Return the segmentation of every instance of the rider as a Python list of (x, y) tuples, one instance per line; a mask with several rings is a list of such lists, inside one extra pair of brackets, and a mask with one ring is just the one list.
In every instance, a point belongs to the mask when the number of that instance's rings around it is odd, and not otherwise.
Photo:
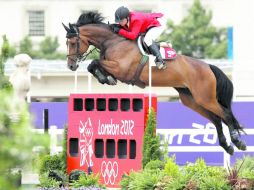
[(153, 41), (163, 32), (164, 28), (162, 25), (164, 23), (162, 19), (163, 15), (162, 13), (150, 13), (134, 12), (130, 12), (128, 8), (121, 6), (115, 12), (115, 22), (120, 24), (120, 26), (118, 25), (114, 25), (113, 30), (113, 32), (117, 33), (129, 39), (134, 40), (142, 33), (146, 33), (144, 40), (149, 49), (150, 52), (156, 57), (155, 61), (156, 65), (159, 69), (165, 69), (166, 67), (164, 59), (163, 61), (158, 45)]

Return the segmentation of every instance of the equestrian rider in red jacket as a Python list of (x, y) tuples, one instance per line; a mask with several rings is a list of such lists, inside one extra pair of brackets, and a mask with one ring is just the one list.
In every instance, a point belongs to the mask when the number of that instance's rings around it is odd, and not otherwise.
[(159, 21), (163, 16), (163, 14), (161, 13), (150, 13), (134, 12), (130, 12), (127, 8), (122, 6), (117, 9), (115, 13), (115, 22), (120, 24), (119, 25), (121, 26), (114, 25), (113, 30), (114, 32), (119, 34), (131, 40), (136, 40), (138, 36), (142, 33), (146, 33), (144, 40), (150, 51), (154, 56), (156, 56), (155, 62), (158, 68), (160, 69), (164, 69), (166, 68), (165, 61), (163, 60), (159, 50), (159, 48), (154, 41), (163, 31), (164, 29)]

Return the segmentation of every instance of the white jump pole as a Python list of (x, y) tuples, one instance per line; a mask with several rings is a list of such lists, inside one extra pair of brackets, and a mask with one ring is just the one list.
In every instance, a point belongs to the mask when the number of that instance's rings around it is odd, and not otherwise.
[(78, 76), (78, 71), (76, 69), (75, 73), (74, 82), (74, 91), (76, 94), (77, 90), (77, 76), (78, 78), (77, 74)]
[(151, 105), (151, 95), (152, 91), (151, 93), (152, 89), (152, 65), (150, 60), (152, 60), (150, 55), (149, 57), (149, 62), (148, 60), (149, 64), (149, 111), (150, 113)]
[(88, 93), (91, 93), (92, 91), (92, 77), (91, 73), (88, 73)]
[(129, 87), (128, 90), (129, 88), (129, 93), (133, 93), (133, 87), (130, 83), (128, 86)]

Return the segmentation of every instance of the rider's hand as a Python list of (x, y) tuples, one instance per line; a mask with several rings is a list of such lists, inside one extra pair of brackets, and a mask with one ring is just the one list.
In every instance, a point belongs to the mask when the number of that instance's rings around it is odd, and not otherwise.
[(112, 24), (111, 27), (112, 32), (116, 33), (117, 34), (118, 34), (120, 29), (121, 29), (121, 26), (118, 24)]

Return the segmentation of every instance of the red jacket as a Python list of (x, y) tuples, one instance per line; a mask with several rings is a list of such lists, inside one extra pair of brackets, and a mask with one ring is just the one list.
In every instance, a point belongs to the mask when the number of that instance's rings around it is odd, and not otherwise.
[(148, 29), (155, 26), (156, 27), (161, 25), (157, 19), (158, 18), (162, 17), (164, 15), (161, 13), (148, 13), (134, 12), (130, 12), (129, 21), (129, 28), (120, 29), (119, 32), (119, 34), (129, 39), (134, 40), (137, 38), (140, 33), (144, 33), (147, 32)]

